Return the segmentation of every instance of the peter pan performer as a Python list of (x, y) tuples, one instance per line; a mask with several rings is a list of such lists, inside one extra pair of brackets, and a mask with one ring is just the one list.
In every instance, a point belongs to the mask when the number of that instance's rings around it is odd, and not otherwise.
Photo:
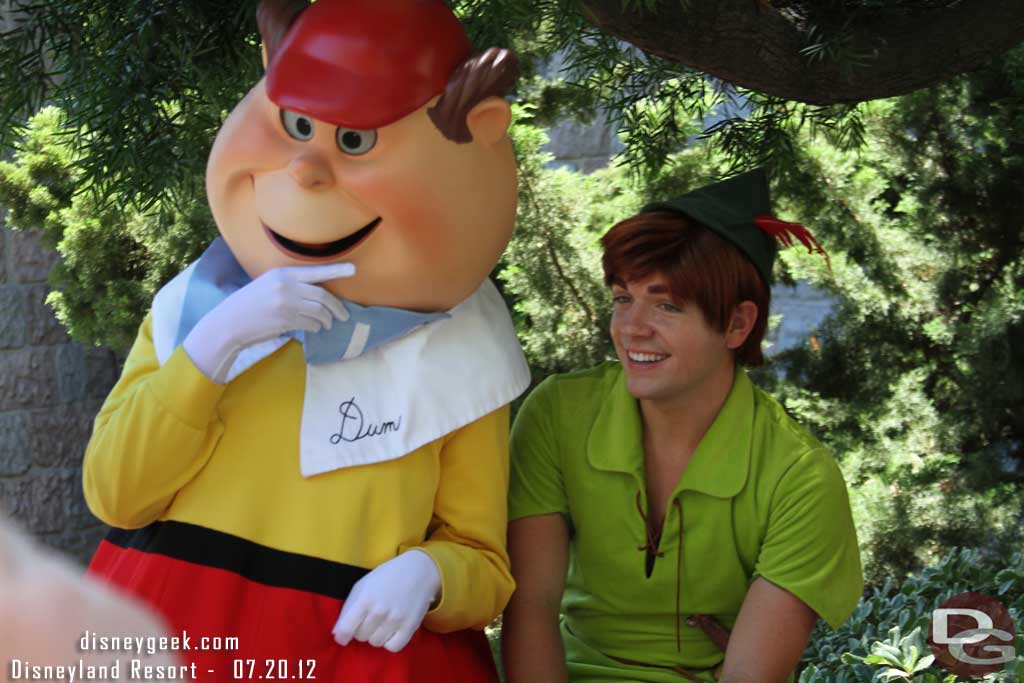
[(765, 173), (756, 170), (654, 205), (613, 227), (602, 239), (604, 271), (613, 306), (610, 332), (619, 361), (545, 380), (526, 400), (513, 426), (509, 546), (517, 588), (503, 621), (503, 649), (508, 683), (643, 681), (662, 683), (685, 681), (781, 683), (790, 679), (819, 617), (835, 629), (845, 621), (860, 597), (863, 581), (857, 541), (845, 484), (833, 456), (748, 377), (742, 366), (762, 365), (761, 343), (767, 324), (771, 275), (777, 240), (789, 245), (796, 239), (824, 255), (820, 246), (802, 226), (773, 219)]
[[(188, 631), (193, 647), (182, 655), (209, 681), (275, 677), (323, 681), (491, 681), (497, 678), (483, 627), (501, 612), (513, 589), (506, 550), (508, 404), (528, 383), (528, 370), (502, 299), (487, 277), (513, 232), (517, 175), (509, 139), (510, 109), (503, 97), (516, 79), (516, 58), (503, 49), (474, 54), (460, 24), (442, 0), (320, 0), (313, 4), (264, 0), (258, 14), (268, 71), (227, 118), (213, 146), (207, 170), (207, 195), (221, 235), (203, 255), (157, 294), (117, 384), (97, 417), (83, 467), (86, 498), (95, 515), (115, 528), (98, 550), (89, 570), (151, 603), (176, 629)], [(202, 649), (230, 638), (237, 638), (238, 649)]]

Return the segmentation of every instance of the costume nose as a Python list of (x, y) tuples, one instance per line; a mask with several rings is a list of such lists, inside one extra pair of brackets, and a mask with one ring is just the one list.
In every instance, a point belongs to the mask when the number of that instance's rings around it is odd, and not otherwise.
[(299, 186), (308, 189), (326, 189), (334, 185), (335, 180), (334, 175), (328, 163), (317, 155), (311, 154), (304, 154), (293, 159), (288, 167), (288, 171)]

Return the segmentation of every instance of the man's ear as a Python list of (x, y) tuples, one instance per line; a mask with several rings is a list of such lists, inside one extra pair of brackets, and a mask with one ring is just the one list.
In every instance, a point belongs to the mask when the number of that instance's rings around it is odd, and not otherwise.
[(729, 349), (736, 349), (743, 345), (756, 323), (758, 316), (758, 307), (753, 301), (742, 301), (734, 308), (726, 332), (726, 344)]
[(496, 144), (507, 134), (511, 121), (511, 107), (503, 97), (491, 96), (480, 101), (468, 112), (466, 123), (474, 142), (479, 142), (488, 146)]
[(262, 65), (265, 72), (267, 67), (269, 59), (268, 58), (268, 53), (267, 48), (265, 42), (261, 42), (261, 51)]

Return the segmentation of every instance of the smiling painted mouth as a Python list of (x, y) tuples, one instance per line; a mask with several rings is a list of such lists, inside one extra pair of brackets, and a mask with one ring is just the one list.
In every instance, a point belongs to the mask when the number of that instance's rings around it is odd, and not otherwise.
[(307, 243), (295, 241), (282, 236), (261, 221), (265, 230), (271, 237), (275, 244), (291, 255), (317, 259), (335, 257), (353, 248), (364, 240), (381, 223), (381, 218), (377, 217), (363, 228), (344, 238), (335, 241), (324, 243)]

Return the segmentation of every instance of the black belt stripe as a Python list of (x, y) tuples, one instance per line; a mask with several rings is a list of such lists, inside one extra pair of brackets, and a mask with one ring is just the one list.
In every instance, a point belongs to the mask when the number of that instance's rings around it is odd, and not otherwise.
[(267, 547), (230, 534), (191, 524), (173, 521), (155, 522), (141, 529), (129, 530), (112, 528), (105, 540), (118, 546), (161, 555), (201, 565), (228, 570), (252, 581), (272, 586), (307, 591), (342, 600), (346, 598), (354, 584), (367, 573), (367, 569)]

